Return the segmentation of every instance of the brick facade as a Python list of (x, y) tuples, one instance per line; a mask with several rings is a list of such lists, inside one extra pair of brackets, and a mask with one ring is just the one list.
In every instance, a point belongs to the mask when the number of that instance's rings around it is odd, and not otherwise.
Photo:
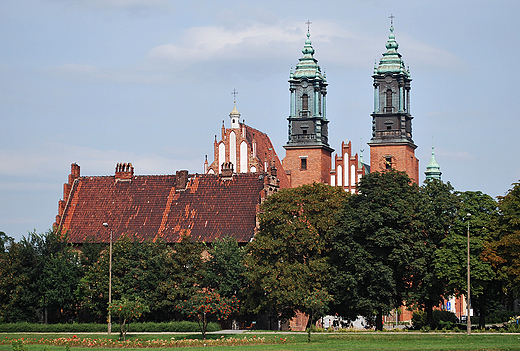
[(418, 184), (419, 180), (419, 161), (415, 156), (415, 150), (416, 146), (412, 144), (393, 144), (389, 143), (387, 144), (372, 144), (370, 147), (371, 172), (377, 171), (378, 172), (386, 171), (390, 168), (400, 171), (405, 171), (414, 183)]
[(297, 187), (301, 185), (308, 184), (315, 182), (329, 184), (331, 168), (331, 153), (330, 149), (320, 148), (287, 148), (286, 153), (286, 157), (282, 160), (283, 167), (289, 177), (291, 187)]

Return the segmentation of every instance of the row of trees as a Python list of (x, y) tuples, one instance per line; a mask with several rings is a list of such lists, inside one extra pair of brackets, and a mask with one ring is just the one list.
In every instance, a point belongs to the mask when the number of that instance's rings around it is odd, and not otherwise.
[[(348, 194), (338, 187), (316, 184), (282, 190), (270, 196), (261, 206), (260, 229), (253, 241), (242, 248), (232, 237), (218, 240), (210, 246), (184, 237), (180, 243), (170, 245), (160, 242), (140, 242), (129, 236), (123, 236), (114, 243), (113, 252), (112, 283), (113, 311), (123, 310), (121, 301), (139, 302), (141, 318), (148, 321), (166, 321), (193, 318), (207, 322), (210, 316), (224, 318), (237, 311), (240, 304), (242, 313), (263, 313), (285, 321), (299, 311), (310, 315), (309, 324), (329, 310), (345, 317), (354, 318), (359, 315), (375, 319), (377, 328), (382, 330), (382, 315), (405, 304), (410, 307), (425, 309), (431, 323), (431, 310), (447, 296), (464, 294), (466, 290), (466, 233), (468, 222), (471, 234), (472, 304), (481, 317), (481, 325), (489, 311), (512, 304), (520, 290), (520, 185), (516, 184), (499, 202), (480, 192), (456, 192), (449, 184), (431, 180), (420, 187), (412, 183), (405, 173), (393, 172), (366, 174), (359, 183), (359, 194)], [(67, 243), (65, 236), (54, 230), (41, 235), (32, 232), (18, 242), (0, 232), (0, 321), (5, 322), (105, 322), (107, 317), (109, 256), (106, 245), (86, 242), (79, 253)]]

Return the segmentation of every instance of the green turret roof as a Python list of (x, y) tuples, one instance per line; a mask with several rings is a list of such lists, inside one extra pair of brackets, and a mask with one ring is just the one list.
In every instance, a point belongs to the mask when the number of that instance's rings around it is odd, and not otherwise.
[(317, 62), (319, 61), (312, 56), (315, 52), (310, 39), (310, 33), (308, 30), (307, 34), (307, 38), (304, 46), (302, 50), (303, 56), (299, 60), (299, 62), (296, 66), (294, 72), (291, 72), (291, 78), (297, 79), (302, 78), (319, 78), (326, 82), (326, 78), (322, 75), (321, 70)]
[(428, 180), (432, 179), (436, 179), (440, 180), (441, 178), (441, 173), (439, 164), (436, 162), (434, 152), (434, 148), (432, 145), (432, 152), (430, 161), (427, 166), (427, 170), (425, 173), (427, 181)]
[(389, 38), (386, 44), (387, 51), (383, 53), (383, 57), (380, 59), (379, 64), (375, 70), (374, 74), (380, 74), (391, 73), (402, 74), (410, 78), (410, 72), (405, 68), (405, 64), (397, 50), (399, 46), (395, 39), (394, 29), (391, 25)]

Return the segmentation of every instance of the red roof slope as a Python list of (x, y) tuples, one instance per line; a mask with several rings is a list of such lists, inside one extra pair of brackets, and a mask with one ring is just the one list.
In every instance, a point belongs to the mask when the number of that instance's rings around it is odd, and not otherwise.
[[(57, 219), (58, 224), (64, 231), (68, 231), (71, 242), (82, 243), (90, 236), (94, 242), (109, 242), (109, 229), (102, 226), (105, 221), (113, 231), (113, 240), (124, 234), (135, 234), (142, 240), (154, 240), (160, 238), (169, 243), (178, 242), (182, 233), (190, 234), (193, 240), (210, 242), (227, 235), (235, 237), (239, 242), (248, 242), (254, 236), (256, 225), (256, 216), (263, 193), (264, 185), (264, 177), (258, 173), (236, 174), (227, 180), (219, 175), (185, 175), (187, 182), (185, 188), (179, 188), (179, 174), (171, 175), (132, 176), (121, 179), (114, 176), (79, 177), (79, 166), (75, 165), (78, 169), (76, 179), (72, 176), (69, 196), (65, 195)], [(65, 183), (65, 193), (70, 188)]]
[(281, 189), (290, 187), (290, 182), (288, 177), (286, 173), (270, 139), (268, 135), (256, 129), (246, 125), (247, 134), (247, 138), (252, 144), (253, 136), (257, 144), (257, 156), (260, 160), (265, 161), (264, 158), (267, 157), (269, 164), (274, 160), (277, 171), (277, 176), (280, 181), (280, 187)]

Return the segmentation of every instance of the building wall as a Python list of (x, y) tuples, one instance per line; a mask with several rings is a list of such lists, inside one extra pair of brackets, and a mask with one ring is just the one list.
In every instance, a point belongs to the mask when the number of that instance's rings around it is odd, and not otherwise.
[(376, 145), (372, 144), (370, 147), (371, 172), (382, 171), (387, 170), (385, 161), (386, 157), (392, 157), (392, 168), (396, 170), (406, 172), (413, 182), (418, 184), (419, 178), (419, 162), (414, 153), (415, 148), (408, 144), (388, 144)]
[[(331, 152), (323, 148), (295, 148), (295, 149), (286, 149), (286, 157), (282, 160), (283, 167), (285, 170), (290, 172), (291, 187), (297, 187), (306, 184), (311, 184), (314, 182), (328, 184), (330, 183), (331, 159)], [(305, 170), (301, 169), (301, 159), (305, 157), (307, 164), (307, 169)]]

